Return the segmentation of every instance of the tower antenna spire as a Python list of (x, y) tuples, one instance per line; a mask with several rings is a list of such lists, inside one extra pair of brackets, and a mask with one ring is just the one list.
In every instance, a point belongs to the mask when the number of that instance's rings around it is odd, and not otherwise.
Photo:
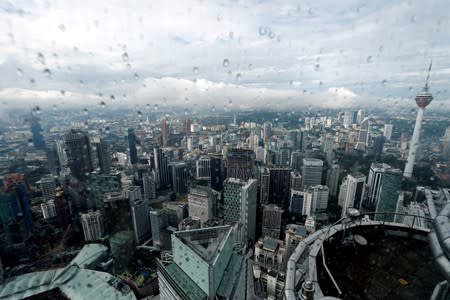
[(431, 58), (430, 63), (427, 76), (426, 79), (425, 88), (424, 86), (424, 91), (428, 91), (428, 84), (430, 76), (432, 65), (432, 60)]

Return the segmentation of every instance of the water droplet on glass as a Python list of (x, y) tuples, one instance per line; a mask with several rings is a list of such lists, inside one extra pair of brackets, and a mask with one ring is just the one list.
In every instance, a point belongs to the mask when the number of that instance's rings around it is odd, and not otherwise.
[(110, 133), (110, 128), (107, 126), (105, 129), (105, 133), (108, 134)]
[(196, 76), (199, 72), (199, 71), (198, 67), (194, 67), (193, 70), (193, 72)]
[(214, 104), (213, 106), (212, 104), (211, 111), (214, 112), (215, 112), (216, 109)]
[(320, 69), (320, 64), (316, 64), (315, 67), (315, 71), (319, 71)]
[(88, 109), (86, 108), (85, 107), (83, 111), (84, 115), (88, 115)]
[(270, 30), (269, 37), (271, 39), (275, 38), (275, 33), (271, 31)]
[(188, 111), (185, 107), (184, 112), (185, 113), (183, 114), (188, 115)]
[(137, 111), (138, 117), (141, 118), (142, 118), (142, 112), (141, 111)]
[(61, 90), (60, 92), (62, 96), (63, 95), (64, 97), (65, 93), (65, 90)]
[(293, 85), (293, 81), (291, 79), (289, 82), (290, 87), (291, 86)]
[(34, 109), (35, 112), (39, 114), (41, 111), (39, 106), (35, 106)]
[(41, 64), (45, 64), (45, 59), (44, 55), (40, 52), (38, 52), (37, 55), (37, 59)]
[(23, 77), (23, 70), (20, 68), (16, 68), (16, 71), (17, 75), (21, 77), (22, 75)]
[(382, 80), (381, 84), (382, 82), (382, 85), (386, 85), (387, 84), (387, 80), (383, 79), (385, 80)]
[(30, 78), (29, 80), (30, 84), (34, 84), (35, 83), (35, 79), (34, 78)]
[(239, 81), (240, 81), (242, 76), (240, 75), (242, 74), (238, 73), (236, 75), (236, 80)]
[(65, 32), (66, 29), (64, 24), (60, 24), (58, 27), (60, 31), (61, 30), (63, 32)]
[(229, 60), (228, 59), (224, 59), (223, 62), (223, 67), (228, 67), (229, 65)]
[(230, 76), (232, 75), (232, 71), (230, 70), (229, 69), (227, 73), (229, 77)]
[(228, 35), (230, 39), (233, 39), (234, 37), (234, 33), (233, 32), (229, 32), (229, 35)]
[(366, 63), (371, 63), (372, 61), (372, 56), (368, 56), (366, 60), (368, 62)]
[(233, 102), (232, 99), (229, 99), (229, 106), (232, 106)]
[(53, 108), (54, 111), (58, 110), (57, 109), (57, 107), (55, 103), (52, 108)]
[(128, 56), (127, 52), (124, 52), (122, 55), (122, 59), (125, 63), (126, 62), (129, 60), (129, 56)]
[(52, 73), (50, 69), (47, 68), (43, 70), (43, 72), (47, 78), (51, 79), (52, 75)]
[(259, 29), (259, 34), (262, 36), (266, 35), (267, 31), (265, 27), (260, 26)]
[(100, 104), (101, 107), (104, 108), (106, 107), (106, 103), (103, 101), (101, 101)]
[(154, 110), (157, 111), (159, 109), (158, 104), (154, 104)]
[(149, 110), (150, 108), (150, 104), (146, 104), (146, 109)]
[(139, 79), (139, 74), (138, 73), (134, 73), (134, 79), (137, 80)]

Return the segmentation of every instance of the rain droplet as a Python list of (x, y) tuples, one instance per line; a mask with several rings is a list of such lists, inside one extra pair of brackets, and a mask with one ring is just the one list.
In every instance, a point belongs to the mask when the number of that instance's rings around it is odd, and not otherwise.
[(248, 65), (248, 70), (252, 70), (253, 69), (253, 65), (251, 64)]
[(35, 83), (35, 79), (34, 78), (30, 78), (29, 80), (30, 84), (34, 84)]
[(293, 81), (291, 79), (289, 82), (290, 87), (291, 86), (293, 85)]
[(385, 80), (382, 80), (381, 84), (382, 82), (382, 85), (386, 85), (387, 81), (388, 80), (383, 79)]
[(45, 64), (45, 59), (44, 55), (40, 52), (37, 53), (37, 57), (38, 61), (42, 64)]
[(142, 112), (141, 111), (137, 111), (138, 117), (141, 118), (142, 118)]
[(114, 101), (115, 100), (115, 96), (114, 95), (110, 95), (110, 99)]
[(22, 75), (23, 77), (23, 70), (20, 68), (16, 68), (16, 71), (17, 75), (21, 77)]
[(211, 110), (213, 112), (217, 111), (216, 110), (215, 105), (212, 105)]
[(242, 76), (240, 75), (242, 74), (238, 73), (236, 75), (236, 80), (239, 81), (240, 81)]
[(109, 134), (110, 132), (110, 128), (107, 126), (105, 129), (106, 134)]
[(84, 115), (88, 115), (88, 109), (86, 108), (85, 107), (83, 111)]
[(60, 24), (58, 27), (60, 31), (61, 30), (63, 32), (65, 32), (66, 29), (64, 24)]
[(275, 38), (275, 33), (271, 31), (270, 30), (269, 37), (271, 39)]
[(122, 59), (125, 63), (126, 62), (129, 60), (129, 56), (128, 56), (127, 52), (124, 52), (122, 55)]
[(183, 114), (188, 115), (188, 111), (185, 107), (184, 112), (185, 113)]
[(150, 108), (150, 104), (146, 104), (146, 109), (149, 110)]
[(315, 67), (315, 71), (319, 71), (320, 69), (320, 64), (316, 64)]
[(234, 37), (234, 33), (233, 32), (229, 32), (229, 35), (228, 35), (230, 39), (233, 39)]
[(223, 67), (228, 67), (229, 65), (229, 60), (228, 59), (224, 59), (223, 62)]
[(134, 79), (137, 80), (139, 79), (139, 74), (138, 73), (134, 73)]
[(265, 27), (260, 26), (259, 29), (259, 33), (262, 37), (263, 36), (267, 34), (267, 31)]
[(229, 104), (231, 107), (233, 103), (232, 99), (229, 99)]
[(193, 70), (193, 72), (196, 76), (199, 72), (199, 71), (198, 67), (194, 67)]
[(230, 70), (229, 69), (227, 73), (229, 77), (230, 76), (232, 75), (232, 71)]
[(52, 73), (50, 69), (47, 68), (43, 70), (43, 72), (47, 78), (51, 79), (52, 77)]
[(54, 104), (53, 106), (53, 110), (56, 111), (57, 110), (57, 106)]
[(106, 107), (106, 103), (103, 101), (101, 101), (100, 104), (101, 107), (104, 108)]
[(366, 60), (368, 62), (366, 63), (371, 63), (372, 61), (372, 56), (368, 56)]
[(35, 112), (39, 114), (41, 111), (39, 106), (36, 106), (34, 109)]
[(154, 110), (157, 111), (159, 109), (158, 104), (154, 104)]
[(60, 92), (64, 97), (65, 93), (65, 90), (61, 90)]

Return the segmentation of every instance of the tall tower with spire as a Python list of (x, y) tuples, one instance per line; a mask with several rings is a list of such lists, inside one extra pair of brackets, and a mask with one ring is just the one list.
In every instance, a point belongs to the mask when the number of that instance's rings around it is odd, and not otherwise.
[(412, 138), (410, 144), (409, 152), (403, 175), (407, 178), (411, 178), (412, 176), (415, 159), (416, 154), (419, 142), (421, 126), (422, 121), (424, 113), (425, 107), (429, 105), (433, 99), (432, 95), (429, 91), (428, 83), (432, 66), (432, 62), (430, 62), (428, 73), (423, 91), (416, 95), (415, 100), (418, 107), (418, 111), (415, 125)]

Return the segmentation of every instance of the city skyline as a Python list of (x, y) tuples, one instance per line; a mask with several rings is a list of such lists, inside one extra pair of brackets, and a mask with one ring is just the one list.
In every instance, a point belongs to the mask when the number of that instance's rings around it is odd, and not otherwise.
[(229, 109), (268, 108), (306, 108), (310, 106), (322, 108), (374, 107), (379, 106), (414, 108), (413, 96), (420, 90), (428, 61), (431, 57), (435, 62), (430, 84), (436, 98), (430, 110), (445, 110), (449, 95), (445, 85), (450, 75), (445, 55), (450, 47), (446, 41), (444, 28), (449, 25), (444, 13), (448, 8), (446, 1), (435, 1), (431, 4), (416, 2), (380, 2), (370, 5), (355, 1), (343, 7), (323, 1), (298, 5), (292, 2), (268, 2), (222, 3), (186, 2), (173, 8), (163, 2), (149, 4), (95, 3), (74, 6), (49, 1), (45, 3), (6, 3), (0, 12), (2, 23), (0, 62), (5, 73), (0, 88), (0, 103), (5, 110), (19, 106), (93, 107), (103, 102), (107, 105), (205, 106)]

